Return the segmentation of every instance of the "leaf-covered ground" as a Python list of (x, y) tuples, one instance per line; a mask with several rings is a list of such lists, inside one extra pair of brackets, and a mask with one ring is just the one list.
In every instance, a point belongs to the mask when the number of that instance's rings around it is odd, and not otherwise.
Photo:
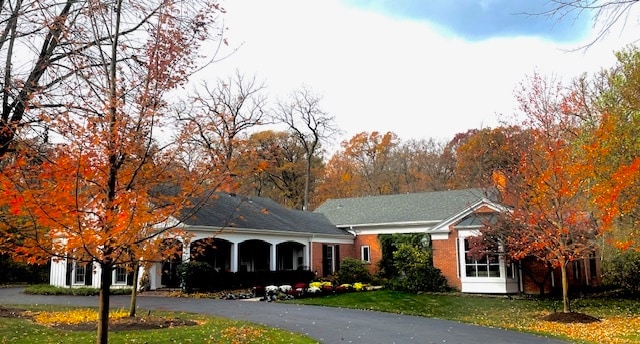
[[(51, 313), (49, 312), (35, 312), (22, 309), (13, 309), (0, 307), (0, 317), (13, 318), (20, 318), (27, 319), (54, 328), (72, 331), (95, 331), (97, 328), (97, 313), (93, 311), (82, 309)], [(143, 330), (170, 328), (181, 326), (193, 326), (198, 325), (198, 322), (187, 319), (173, 318), (151, 315), (133, 317), (113, 315), (110, 318), (109, 327), (110, 331)]]

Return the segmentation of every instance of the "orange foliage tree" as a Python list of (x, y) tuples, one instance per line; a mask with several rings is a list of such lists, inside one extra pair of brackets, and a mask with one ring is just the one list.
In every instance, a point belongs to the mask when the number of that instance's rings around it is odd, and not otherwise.
[(585, 192), (587, 185), (580, 172), (583, 165), (575, 145), (575, 132), (581, 126), (573, 115), (564, 111), (572, 98), (564, 96), (561, 84), (535, 74), (523, 87), (517, 97), (526, 119), (523, 125), (530, 129), (533, 141), (524, 149), (519, 150), (521, 159), (513, 172), (501, 171), (506, 184), (503, 190), (506, 199), (511, 200), (512, 210), (503, 214), (501, 219), (494, 224), (489, 225), (475, 241), (474, 246), (501, 248), (501, 252), (514, 260), (532, 257), (540, 262), (561, 270), (562, 281), (563, 311), (570, 312), (567, 269), (571, 262), (587, 258), (597, 250), (597, 239), (599, 228), (591, 213)]
[[(165, 124), (163, 114), (167, 111), (166, 93), (187, 82), (187, 77), (196, 69), (197, 53), (200, 43), (210, 37), (209, 29), (215, 21), (217, 4), (202, 2), (195, 6), (191, 3), (156, 1), (141, 3), (120, 0), (108, 5), (98, 2), (81, 2), (87, 6), (76, 14), (86, 16), (86, 26), (73, 34), (84, 35), (85, 42), (93, 38), (94, 46), (70, 45), (66, 49), (82, 49), (82, 54), (74, 55), (68, 67), (80, 76), (60, 82), (66, 93), (64, 111), (41, 112), (39, 117), (51, 130), (56, 141), (46, 155), (27, 149), (21, 150), (3, 170), (0, 176), (1, 203), (6, 212), (2, 218), (1, 237), (13, 247), (10, 254), (27, 255), (32, 262), (53, 257), (101, 268), (97, 343), (108, 343), (109, 290), (112, 284), (112, 271), (118, 267), (126, 267), (136, 262), (157, 260), (161, 255), (160, 244), (165, 237), (181, 235), (170, 230), (184, 207), (194, 205), (189, 201), (202, 193), (202, 182), (209, 171), (201, 166), (180, 166), (176, 164), (182, 152), (181, 142), (157, 135), (158, 128)], [(132, 31), (135, 37), (127, 38)]]
[(610, 70), (607, 76), (608, 86), (598, 97), (600, 116), (591, 130), (586, 133), (584, 142), (585, 164), (582, 168), (584, 178), (590, 181), (592, 200), (598, 211), (599, 217), (616, 247), (622, 250), (632, 249), (640, 250), (640, 234), (638, 230), (640, 223), (640, 209), (638, 205), (640, 198), (640, 144), (640, 98), (637, 93), (640, 82), (640, 51), (636, 48), (630, 48), (617, 53), (618, 65)]

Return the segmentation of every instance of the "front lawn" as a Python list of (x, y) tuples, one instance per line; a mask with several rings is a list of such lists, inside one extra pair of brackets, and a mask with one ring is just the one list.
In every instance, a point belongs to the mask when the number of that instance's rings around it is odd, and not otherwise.
[[(110, 326), (109, 343), (202, 343), (219, 344), (282, 343), (305, 344), (316, 343), (316, 341), (304, 335), (244, 322), (196, 314), (177, 312), (154, 312), (138, 317), (133, 321), (121, 318), (127, 322), (118, 327), (118, 319), (110, 319), (114, 322)], [(85, 317), (86, 309), (71, 307), (44, 305), (34, 306), (30, 305), (0, 306), (0, 343), (41, 343), (45, 344), (70, 343), (93, 343), (96, 337), (95, 320), (93, 326), (87, 326), (86, 319), (76, 322), (74, 318)], [(149, 326), (150, 319), (160, 319), (171, 320), (158, 323), (163, 326)], [(66, 319), (61, 320), (51, 314), (66, 314)]]
[(547, 299), (475, 296), (460, 294), (415, 294), (384, 290), (377, 291), (350, 293), (340, 295), (298, 299), (287, 302), (338, 307), (372, 310), (454, 320), (462, 322), (540, 334), (567, 340), (577, 343), (640, 343), (640, 304), (635, 300), (592, 298), (572, 300), (573, 311), (587, 314), (599, 318), (601, 322), (587, 323), (560, 323), (541, 320), (543, 316), (562, 310), (561, 302)]

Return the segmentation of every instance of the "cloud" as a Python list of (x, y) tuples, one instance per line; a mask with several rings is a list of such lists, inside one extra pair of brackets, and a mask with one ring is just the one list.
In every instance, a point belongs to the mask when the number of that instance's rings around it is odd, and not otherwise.
[[(200, 77), (213, 83), (216, 78), (228, 78), (237, 69), (246, 75), (255, 75), (258, 80), (265, 80), (271, 100), (286, 98), (291, 91), (306, 86), (323, 97), (321, 104), (325, 110), (336, 118), (337, 125), (345, 131), (336, 141), (347, 140), (361, 131), (395, 132), (402, 140), (423, 138), (450, 139), (456, 134), (472, 128), (493, 127), (499, 124), (500, 114), (512, 115), (516, 108), (513, 91), (519, 82), (536, 71), (547, 74), (555, 74), (566, 79), (612, 65), (616, 61), (613, 53), (627, 40), (615, 35), (586, 51), (569, 51), (588, 41), (591, 36), (576, 33), (572, 40), (557, 25), (535, 26), (506, 15), (519, 9), (506, 4), (531, 2), (501, 0), (469, 1), (432, 0), (426, 1), (400, 0), (396, 1), (334, 0), (312, 1), (288, 0), (271, 1), (243, 0), (226, 3), (225, 23), (229, 28), (227, 35), (231, 49), (239, 47), (238, 51), (206, 69)], [(474, 12), (482, 13), (481, 19), (473, 19)], [(455, 13), (447, 18), (446, 13)]]
[(435, 0), (425, 1), (403, 0), (347, 0), (347, 4), (354, 7), (383, 13), (401, 19), (407, 19), (426, 22), (436, 26), (442, 34), (457, 36), (468, 41), (477, 41), (500, 37), (533, 36), (560, 42), (573, 42), (583, 38), (589, 33), (591, 19), (587, 14), (574, 19), (566, 18), (559, 20), (546, 14), (551, 8), (552, 4), (547, 0), (514, 1), (510, 0)]

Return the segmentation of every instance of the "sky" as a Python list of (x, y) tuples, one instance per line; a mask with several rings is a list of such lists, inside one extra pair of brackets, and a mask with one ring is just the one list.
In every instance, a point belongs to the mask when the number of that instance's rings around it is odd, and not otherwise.
[(539, 14), (548, 8), (548, 0), (316, 0), (230, 0), (221, 2), (226, 11), (223, 17), (228, 45), (215, 56), (220, 60), (207, 67), (198, 77), (209, 82), (230, 77), (236, 71), (264, 82), (269, 100), (284, 99), (295, 90), (305, 87), (322, 98), (320, 108), (335, 118), (335, 124), (343, 131), (333, 139), (336, 145), (360, 132), (394, 132), (402, 140), (431, 138), (448, 141), (456, 134), (472, 129), (494, 128), (517, 111), (514, 91), (519, 83), (536, 72), (566, 81), (583, 73), (590, 73), (615, 65), (614, 53), (633, 41), (627, 37), (635, 28), (613, 29), (605, 38), (587, 49), (576, 49), (593, 40), (597, 31), (589, 14), (567, 16), (562, 20)]

